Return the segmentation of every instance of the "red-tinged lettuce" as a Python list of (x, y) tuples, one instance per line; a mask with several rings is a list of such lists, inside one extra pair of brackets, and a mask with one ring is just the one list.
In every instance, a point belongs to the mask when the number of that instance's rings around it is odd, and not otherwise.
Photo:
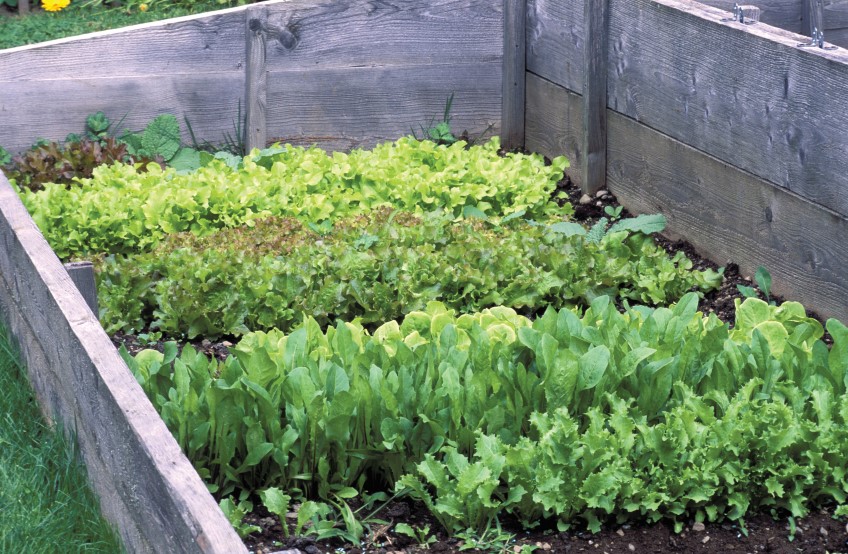
[(555, 231), (556, 225), (539, 225), (517, 218), (502, 222), (471, 218), (453, 222), (453, 216), (439, 212), (418, 216), (383, 208), (366, 215), (339, 220), (332, 229), (321, 235), (292, 218), (257, 220), (253, 226), (224, 230), (201, 238), (189, 233), (172, 236), (148, 254), (109, 257), (99, 266), (98, 279), (102, 323), (107, 330), (133, 332), (152, 327), (173, 336), (203, 337), (243, 334), (249, 330), (290, 329), (307, 314), (323, 326), (357, 318), (366, 325), (378, 324), (424, 308), (432, 300), (466, 313), (501, 304), (530, 313), (550, 307), (585, 305), (603, 293), (643, 303), (669, 303), (691, 290), (709, 291), (721, 282), (721, 272), (691, 270), (691, 262), (681, 252), (670, 258), (649, 236), (617, 232), (594, 244), (583, 236)]

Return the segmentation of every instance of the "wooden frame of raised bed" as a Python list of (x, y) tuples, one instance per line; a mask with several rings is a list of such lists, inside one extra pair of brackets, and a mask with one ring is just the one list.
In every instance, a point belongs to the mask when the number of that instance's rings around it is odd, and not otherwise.
[[(747, 25), (729, 19), (730, 13), (689, 0), (402, 0), (390, 3), (361, 0), (279, 0), (0, 52), (0, 144), (20, 151), (39, 136), (56, 139), (79, 130), (86, 116), (98, 110), (136, 130), (162, 112), (188, 118), (198, 136), (214, 142), (232, 130), (240, 105), (246, 112), (246, 144), (256, 147), (274, 139), (341, 150), (396, 138), (440, 116), (448, 96), (454, 93), (453, 127), (473, 134), (500, 133), (505, 145), (572, 159), (572, 178), (586, 191), (608, 188), (633, 212), (664, 212), (670, 235), (684, 237), (716, 262), (736, 261), (748, 275), (761, 265), (771, 270), (774, 292), (801, 301), (821, 315), (848, 320), (848, 84), (848, 51), (798, 47), (809, 37), (762, 23)], [(118, 525), (129, 550), (235, 552), (243, 547), (164, 427), (4, 178), (0, 180), (0, 309), (18, 340), (43, 409), (76, 433), (106, 515)], [(804, 32), (804, 0), (796, 10), (777, 0), (767, 0), (761, 20)]]

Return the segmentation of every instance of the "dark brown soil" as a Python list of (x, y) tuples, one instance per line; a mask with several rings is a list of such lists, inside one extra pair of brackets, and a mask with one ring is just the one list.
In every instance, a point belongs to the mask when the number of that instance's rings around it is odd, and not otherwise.
[(245, 543), (251, 551), (260, 554), (301, 552), (307, 554), (341, 553), (352, 554), (434, 553), (463, 552), (477, 553), (490, 552), (520, 553), (522, 546), (535, 546), (535, 552), (619, 554), (649, 553), (758, 554), (843, 554), (848, 552), (848, 526), (844, 520), (833, 519), (828, 511), (819, 511), (795, 522), (795, 531), (793, 536), (789, 519), (785, 517), (775, 519), (768, 515), (755, 515), (746, 519), (743, 526), (739, 523), (709, 523), (700, 527), (691, 520), (680, 533), (675, 533), (671, 525), (664, 522), (651, 525), (609, 525), (596, 534), (583, 531), (558, 532), (549, 528), (526, 532), (504, 528), (505, 532), (514, 534), (513, 538), (502, 543), (503, 548), (478, 549), (470, 548), (460, 540), (449, 538), (441, 532), (431, 534), (438, 539), (426, 549), (408, 537), (393, 532), (394, 523), (405, 522), (416, 527), (427, 525), (433, 530), (439, 527), (420, 506), (400, 502), (390, 506), (386, 514), (378, 514), (387, 524), (371, 526), (373, 536), (358, 547), (303, 537), (285, 538), (278, 519), (272, 516), (256, 516), (250, 521), (264, 530), (249, 536)]
[[(721, 554), (735, 553), (814, 554), (848, 554), (848, 526), (845, 519), (833, 519), (831, 510), (817, 511), (795, 522), (795, 533), (791, 533), (790, 519), (784, 513), (775, 518), (767, 514), (756, 514), (746, 519), (743, 525), (731, 522), (707, 524), (702, 528), (690, 520), (680, 533), (675, 533), (670, 523), (627, 525), (608, 524), (597, 535), (581, 530), (557, 532), (555, 528), (542, 527), (528, 532), (505, 524), (503, 531), (513, 539), (485, 549), (477, 549), (445, 534), (422, 505), (398, 500), (374, 517), (386, 523), (373, 523), (363, 545), (355, 546), (335, 541), (318, 541), (310, 537), (285, 537), (279, 518), (262, 511), (260, 502), (254, 502), (260, 508), (245, 521), (260, 527), (263, 531), (249, 535), (244, 543), (256, 554), (282, 553), (293, 554), (345, 553), (350, 554), (434, 553), (463, 552), (477, 553), (488, 552), (521, 553), (521, 546), (535, 547), (535, 552), (616, 554), (645, 553), (688, 553)], [(714, 313), (723, 321), (733, 324), (735, 299), (743, 298), (736, 285), (755, 286), (750, 276), (740, 275), (738, 265), (731, 263), (724, 266), (724, 283), (719, 289), (706, 294), (699, 307), (705, 314)], [(591, 225), (606, 215), (603, 208), (620, 206), (615, 197), (604, 190), (588, 200), (567, 178), (558, 185), (574, 207), (576, 220)], [(670, 253), (682, 251), (693, 261), (696, 269), (718, 269), (718, 265), (700, 256), (693, 246), (684, 241), (675, 241), (657, 235), (658, 243)], [(435, 541), (425, 548), (408, 537), (394, 532), (394, 525), (403, 522), (418, 528), (428, 526)], [(132, 354), (147, 348), (163, 349), (163, 341), (149, 343), (131, 335), (117, 334), (112, 339), (116, 346), (124, 345)], [(199, 351), (222, 360), (228, 355), (231, 342), (201, 340), (189, 343)], [(294, 519), (289, 519), (286, 526), (293, 529)], [(626, 210), (622, 210), (621, 217), (631, 216)], [(772, 297), (779, 304), (783, 299)], [(813, 312), (808, 314), (820, 320)]]

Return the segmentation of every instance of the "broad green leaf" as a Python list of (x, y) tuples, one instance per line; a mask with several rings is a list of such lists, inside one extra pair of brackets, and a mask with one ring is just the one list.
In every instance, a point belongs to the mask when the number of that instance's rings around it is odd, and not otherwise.
[(606, 345), (599, 345), (591, 349), (579, 359), (579, 371), (577, 381), (577, 390), (580, 391), (593, 388), (599, 383), (608, 367), (610, 359), (610, 352)]
[(159, 155), (167, 161), (174, 157), (181, 144), (181, 140), (179, 124), (175, 116), (168, 114), (164, 114), (155, 118), (147, 127), (142, 136), (142, 144), (143, 148), (154, 155)]
[(547, 226), (552, 231), (569, 237), (574, 236), (585, 236), (587, 232), (586, 228), (579, 223), (571, 222), (560, 222)]

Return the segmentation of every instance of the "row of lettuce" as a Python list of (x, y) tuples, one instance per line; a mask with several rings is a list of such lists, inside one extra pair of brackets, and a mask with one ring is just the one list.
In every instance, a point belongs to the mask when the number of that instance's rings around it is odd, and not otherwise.
[[(682, 253), (671, 257), (648, 235), (665, 224), (658, 216), (599, 223), (589, 230), (568, 220), (573, 211), (556, 188), (568, 161), (521, 154), (500, 155), (497, 139), (480, 146), (442, 145), (407, 138), (369, 150), (327, 154), (319, 150), (276, 146), (244, 157), (209, 156), (195, 172), (117, 164), (96, 168), (91, 178), (20, 193), (53, 248), (64, 258), (96, 257), (102, 322), (110, 332), (160, 332), (176, 338), (242, 337), (223, 363), (172, 343), (125, 359), (208, 486), (234, 511), (229, 497), (256, 495), (283, 517), (290, 501), (300, 502), (298, 529), (357, 541), (364, 530), (349, 515), (348, 499), (371, 491), (402, 491), (422, 501), (449, 532), (483, 532), (508, 514), (530, 528), (546, 521), (598, 529), (603, 520), (740, 519), (751, 509), (772, 508), (802, 516), (812, 505), (845, 503), (848, 485), (843, 461), (848, 453), (848, 330), (838, 321), (827, 322), (835, 345), (825, 346), (822, 326), (794, 302), (775, 307), (752, 298), (737, 307), (735, 327), (697, 312), (698, 297), (721, 284), (721, 271), (697, 271)], [(336, 512), (346, 530), (324, 520)]]
[(848, 395), (848, 328), (833, 319), (826, 325), (835, 342), (830, 350), (822, 341), (823, 327), (794, 302), (774, 307), (754, 298), (739, 304), (735, 328), (697, 311), (698, 296), (690, 292), (671, 308), (631, 308), (622, 313), (603, 295), (587, 309), (551, 309), (532, 321), (505, 307), (460, 316), (437, 302), (368, 333), (359, 325), (341, 322), (325, 331), (311, 318), (288, 334), (276, 331), (245, 334), (225, 363), (208, 358), (187, 347), (178, 357), (176, 344), (124, 358), (197, 468), (218, 494), (279, 488), (293, 498), (343, 505), (349, 491), (375, 487), (408, 491), (423, 502), (449, 531), (484, 530), (509, 513), (529, 528), (554, 519), (563, 529), (577, 522), (597, 531), (603, 521), (671, 519), (680, 526), (691, 517), (701, 520), (740, 519), (750, 510), (782, 510), (796, 517), (806, 514), (811, 505), (844, 504), (848, 493)]

